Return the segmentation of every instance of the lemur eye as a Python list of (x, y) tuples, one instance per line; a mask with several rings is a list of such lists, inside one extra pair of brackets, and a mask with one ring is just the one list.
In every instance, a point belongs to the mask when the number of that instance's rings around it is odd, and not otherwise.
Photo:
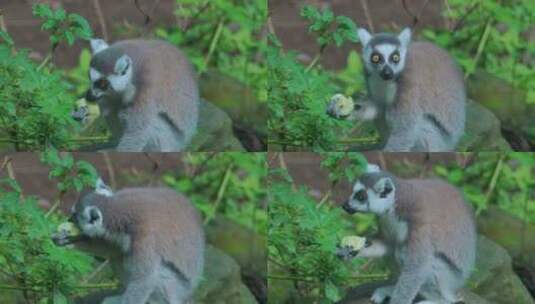
[(375, 63), (376, 64), (380, 62), (381, 60), (381, 56), (379, 54), (375, 53), (373, 55), (372, 53), (371, 59), (372, 63)]
[(367, 194), (366, 190), (362, 189), (355, 193), (354, 198), (358, 201), (366, 201), (367, 199)]
[(101, 78), (95, 82), (95, 87), (103, 91), (107, 90), (109, 86), (109, 82), (108, 80), (104, 78)]
[(393, 54), (392, 53), (391, 59), (394, 63), (398, 63), (400, 60), (400, 56), (397, 52)]

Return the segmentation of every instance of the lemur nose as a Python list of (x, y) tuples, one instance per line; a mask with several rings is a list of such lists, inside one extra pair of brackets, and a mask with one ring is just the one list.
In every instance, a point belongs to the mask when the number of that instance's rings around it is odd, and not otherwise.
[(387, 66), (381, 72), (380, 76), (385, 80), (389, 80), (393, 79), (393, 72), (391, 68)]
[(342, 206), (342, 209), (348, 213), (351, 214), (353, 214), (357, 211), (355, 210), (350, 206), (349, 201), (350, 200), (346, 201)]

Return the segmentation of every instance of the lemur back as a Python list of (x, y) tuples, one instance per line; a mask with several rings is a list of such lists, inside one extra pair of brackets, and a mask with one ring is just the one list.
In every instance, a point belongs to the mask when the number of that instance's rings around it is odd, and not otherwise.
[(466, 95), (462, 73), (447, 52), (431, 43), (423, 42), (412, 42), (408, 48), (406, 65), (398, 81), (398, 88), (395, 101), (386, 113), (387, 122), (394, 127), (398, 121), (395, 117), (406, 116), (417, 118), (417, 114), (421, 115), (422, 123), (419, 130), (419, 139), (412, 150), (423, 151), (446, 151), (453, 150), (463, 134), (465, 125), (465, 103)]
[[(184, 55), (175, 47), (167, 42), (156, 40), (123, 40), (115, 43), (108, 47), (103, 41), (95, 43), (90, 74), (93, 84), (91, 92), (97, 91), (100, 79), (106, 79), (110, 82), (105, 91), (94, 98), (98, 103), (112, 133), (112, 137), (117, 141), (117, 150), (133, 152), (146, 151), (157, 151), (170, 152), (183, 150), (195, 133), (198, 119), (199, 94), (196, 76), (192, 67)], [(117, 72), (121, 67), (125, 70), (121, 73)]]

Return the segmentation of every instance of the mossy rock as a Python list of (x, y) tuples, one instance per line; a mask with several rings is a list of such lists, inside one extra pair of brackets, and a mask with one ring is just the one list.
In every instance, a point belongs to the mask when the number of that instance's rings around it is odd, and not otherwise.
[(469, 100), (466, 107), (466, 120), (465, 133), (458, 145), (456, 151), (510, 151), (511, 148), (507, 141), (502, 137), (501, 130), (501, 125), (499, 119), (490, 111), (476, 102)]
[(236, 303), (245, 304), (256, 304), (257, 301), (247, 287), (242, 283), (240, 267), (232, 258), (222, 251), (212, 246), (208, 246), (205, 255), (205, 271), (203, 277), (205, 278), (197, 289), (195, 296), (195, 303), (200, 304), (232, 304)]

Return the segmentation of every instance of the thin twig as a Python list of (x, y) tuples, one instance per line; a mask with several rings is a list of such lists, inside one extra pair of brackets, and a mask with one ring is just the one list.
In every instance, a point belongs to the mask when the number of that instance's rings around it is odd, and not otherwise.
[(93, 0), (93, 2), (97, 15), (102, 32), (103, 37), (105, 41), (108, 41), (108, 33), (106, 24), (103, 12), (101, 8), (100, 1), (98, 0)]
[(150, 23), (151, 19), (149, 15), (144, 12), (141, 8), (139, 4), (139, 0), (134, 0), (134, 3), (137, 10), (143, 15), (145, 19), (144, 24), (145, 27)]
[(210, 221), (214, 218), (218, 208), (221, 202), (227, 187), (232, 171), (232, 165), (229, 165), (226, 170), (221, 184), (219, 189), (217, 195), (213, 210), (212, 210), (211, 214), (207, 215), (207, 216), (204, 222), (204, 225), (208, 225)]
[(86, 284), (90, 281), (100, 272), (109, 264), (109, 260), (106, 260), (100, 264), (97, 268), (86, 277), (81, 281), (83, 282), (81, 283)]
[(415, 27), (418, 23), (423, 12), (430, 1), (428, 0), (424, 3), (419, 11), (417, 15), (414, 14), (410, 11), (406, 2), (406, 0), (401, 0), (402, 5), (406, 13), (413, 19), (412, 22), (413, 22), (412, 26)]
[(371, 16), (369, 10), (367, 2), (367, 0), (361, 0), (361, 5), (364, 11), (365, 16), (367, 21), (368, 27), (371, 32), (374, 33), (375, 31)]
[(215, 34), (212, 40), (210, 45), (208, 54), (206, 55), (202, 69), (200, 72), (200, 74), (204, 73), (207, 69), (213, 54), (216, 48), (220, 38), (224, 25), (223, 21), (221, 19), (218, 24)]
[(474, 60), (473, 71), (467, 70), (465, 74), (465, 81), (470, 75), (470, 74), (474, 72), (476, 68), (488, 40), (489, 34), (490, 36), (490, 31), (492, 23), (492, 19), (489, 19), (486, 24), (485, 27), (482, 37), (478, 46), (477, 52), (475, 57)]
[(379, 152), (378, 154), (379, 162), (381, 166), (382, 170), (388, 170), (387, 165), (384, 154), (384, 152)]
[(110, 182), (112, 189), (116, 189), (117, 187), (115, 175), (115, 173), (110, 157), (108, 152), (103, 152), (102, 154), (105, 162), (110, 179)]
[(485, 195), (485, 204), (483, 205), (487, 206), (489, 202), (491, 196), (494, 191), (498, 178), (500, 175), (503, 164), (504, 158), (505, 160), (505, 155), (501, 154), (497, 164), (496, 165), (494, 172), (486, 192)]

